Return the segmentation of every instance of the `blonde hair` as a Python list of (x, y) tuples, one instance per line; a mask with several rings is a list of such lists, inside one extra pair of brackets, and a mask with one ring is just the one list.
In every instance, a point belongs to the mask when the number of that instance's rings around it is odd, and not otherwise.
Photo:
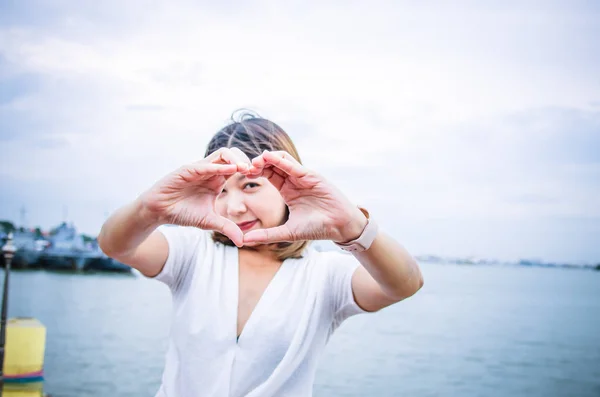
[[(284, 130), (273, 122), (246, 111), (239, 114), (239, 121), (235, 120), (235, 112), (232, 118), (232, 122), (214, 135), (207, 146), (205, 157), (222, 147), (237, 147), (251, 159), (260, 155), (264, 150), (273, 151), (286, 151), (301, 163), (300, 157), (292, 140)], [(301, 258), (304, 250), (310, 243), (310, 241), (295, 241), (293, 242), (281, 242), (269, 244), (274, 252), (278, 260), (284, 260), (288, 258)], [(212, 236), (213, 241), (232, 246), (236, 246), (228, 237), (214, 230)], [(286, 205), (286, 213), (284, 223), (289, 217), (289, 209)]]

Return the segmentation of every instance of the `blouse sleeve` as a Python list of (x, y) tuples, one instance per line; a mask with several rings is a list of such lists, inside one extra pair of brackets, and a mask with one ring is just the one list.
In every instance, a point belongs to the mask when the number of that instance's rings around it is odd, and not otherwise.
[(327, 260), (326, 262), (328, 277), (329, 296), (331, 304), (333, 316), (333, 326), (335, 330), (344, 320), (356, 314), (368, 313), (364, 310), (355, 302), (352, 286), (352, 277), (356, 269), (360, 266), (360, 262), (352, 255), (331, 251), (326, 253)]
[(165, 237), (168, 243), (169, 251), (167, 259), (160, 273), (152, 278), (162, 282), (168, 286), (174, 294), (178, 292), (183, 288), (185, 280), (190, 277), (201, 254), (205, 249), (205, 245), (208, 237), (205, 230), (192, 227), (185, 227), (169, 225), (162, 225), (157, 230), (161, 232)]

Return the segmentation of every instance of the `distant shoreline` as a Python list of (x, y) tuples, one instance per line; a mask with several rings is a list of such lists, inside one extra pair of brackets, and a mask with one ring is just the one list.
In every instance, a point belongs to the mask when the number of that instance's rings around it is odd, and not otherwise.
[(445, 265), (479, 266), (498, 266), (521, 267), (561, 268), (564, 269), (589, 270), (600, 271), (600, 264), (581, 264), (545, 262), (532, 260), (506, 261), (483, 259), (459, 258), (447, 258), (429, 255), (418, 255), (414, 257), (418, 262)]

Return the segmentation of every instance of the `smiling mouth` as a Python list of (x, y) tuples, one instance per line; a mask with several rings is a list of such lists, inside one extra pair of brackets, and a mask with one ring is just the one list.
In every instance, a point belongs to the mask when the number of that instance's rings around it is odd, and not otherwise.
[(253, 227), (258, 221), (257, 220), (253, 220), (255, 221), (240, 223), (242, 224), (238, 224), (238, 227), (243, 231), (247, 230)]

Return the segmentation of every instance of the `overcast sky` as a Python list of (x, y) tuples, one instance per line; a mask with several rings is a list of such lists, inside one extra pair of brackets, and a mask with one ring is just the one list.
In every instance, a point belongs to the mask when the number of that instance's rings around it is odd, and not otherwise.
[(4, 1), (0, 2), (0, 142), (2, 146), (0, 218), (21, 223), (21, 208), (25, 208), (25, 224), (50, 228), (66, 218), (83, 232), (96, 235), (107, 215), (136, 197), (166, 173), (185, 162), (200, 159), (211, 136), (227, 122), (233, 111), (246, 106), (281, 125), (294, 139), (304, 163), (329, 178), (355, 202), (369, 207), (382, 226), (415, 254), (472, 255), (501, 259), (534, 258), (551, 261), (600, 262), (600, 7), (594, 1), (461, 1), (337, 1), (219, 1), (150, 2), (144, 1)]

